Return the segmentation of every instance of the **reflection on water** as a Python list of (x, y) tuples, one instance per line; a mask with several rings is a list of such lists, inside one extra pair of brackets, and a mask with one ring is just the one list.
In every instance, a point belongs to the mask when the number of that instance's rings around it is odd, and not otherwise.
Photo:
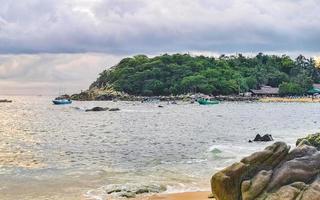
[[(125, 190), (127, 185), (152, 185), (165, 186), (168, 192), (179, 190), (207, 189), (209, 185), (209, 179), (213, 172), (231, 163), (252, 152), (262, 148), (267, 144), (248, 144), (248, 140), (253, 138), (258, 133), (263, 134), (268, 133), (272, 134), (276, 140), (280, 140), (294, 144), (296, 138), (303, 136), (308, 133), (316, 132), (319, 128), (320, 104), (277, 103), (226, 103), (210, 106), (200, 106), (196, 104), (169, 105), (163, 104), (165, 108), (159, 108), (156, 103), (122, 102), (75, 102), (71, 105), (59, 106), (52, 105), (49, 97), (11, 97), (15, 101), (10, 104), (0, 104), (0, 199), (105, 199), (108, 195), (107, 188), (115, 185)], [(94, 106), (113, 107), (119, 107), (121, 112), (84, 112), (83, 110)]]

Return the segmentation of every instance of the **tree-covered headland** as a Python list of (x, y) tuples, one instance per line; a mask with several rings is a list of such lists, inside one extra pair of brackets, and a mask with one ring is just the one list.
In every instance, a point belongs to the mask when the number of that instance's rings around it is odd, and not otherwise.
[(241, 54), (230, 56), (221, 55), (220, 57), (192, 56), (188, 54), (176, 54), (170, 55), (166, 54), (150, 58), (144, 55), (137, 55), (131, 58), (124, 58), (115, 66), (102, 72), (98, 78), (90, 87), (102, 88), (107, 87), (134, 95), (150, 96), (167, 95), (175, 95), (200, 92), (200, 93), (218, 95), (230, 95), (248, 91), (251, 89), (257, 89), (262, 85), (268, 85), (274, 87), (279, 87), (280, 94), (285, 95), (303, 95), (311, 88), (313, 83), (320, 83), (320, 69), (316, 67), (316, 63), (314, 59), (305, 57), (301, 55), (294, 59), (286, 55), (279, 56), (275, 55), (265, 55), (261, 53), (253, 57), (242, 56)]

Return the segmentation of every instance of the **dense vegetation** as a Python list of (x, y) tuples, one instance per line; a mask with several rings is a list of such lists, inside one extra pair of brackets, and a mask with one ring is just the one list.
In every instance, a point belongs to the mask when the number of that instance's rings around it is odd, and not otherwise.
[(166, 54), (151, 58), (144, 55), (139, 55), (121, 60), (119, 64), (109, 69), (102, 72), (99, 77), (91, 86), (101, 88), (108, 86), (120, 91), (135, 95), (162, 95), (192, 93), (198, 92), (217, 95), (220, 94), (226, 95), (235, 94), (258, 88), (262, 85), (269, 85), (275, 87), (279, 87), (281, 95), (301, 95), (311, 88), (313, 83), (320, 82), (320, 71), (316, 66), (315, 62), (312, 58), (308, 59), (303, 56), (298, 56), (295, 60), (287, 56), (265, 55), (260, 53), (254, 57), (246, 57), (240, 54), (233, 56), (227, 56), (223, 55), (218, 58), (212, 57), (198, 56), (194, 57), (187, 54), (178, 54), (170, 55)]

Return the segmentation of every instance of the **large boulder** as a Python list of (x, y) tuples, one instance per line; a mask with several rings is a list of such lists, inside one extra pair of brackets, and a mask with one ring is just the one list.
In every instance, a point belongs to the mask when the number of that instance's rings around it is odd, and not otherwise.
[(259, 195), (266, 187), (268, 184), (270, 180), (272, 175), (272, 171), (271, 170), (267, 171), (266, 170), (262, 170), (256, 174), (251, 180), (247, 180), (243, 181), (241, 185), (241, 189), (242, 199), (245, 200), (253, 199)]
[(320, 176), (318, 176), (312, 183), (304, 192), (301, 198), (301, 200), (319, 200), (320, 198)]
[[(215, 198), (219, 200), (237, 200), (241, 198), (241, 185), (244, 180), (249, 180), (254, 177), (255, 174), (262, 170), (271, 170), (288, 154), (289, 148), (285, 143), (277, 142), (272, 145), (268, 147), (264, 150), (260, 152), (255, 153), (250, 156), (243, 158), (240, 162), (236, 163), (217, 173), (212, 177), (211, 182), (211, 186), (212, 192)], [(244, 191), (247, 192), (251, 189), (245, 186)]]
[(300, 145), (289, 152), (289, 146), (282, 142), (276, 142), (262, 151), (253, 154), (244, 158), (239, 162), (232, 165), (214, 174), (211, 181), (212, 196), (218, 200), (320, 200), (320, 153), (317, 148), (311, 145), (296, 143)]

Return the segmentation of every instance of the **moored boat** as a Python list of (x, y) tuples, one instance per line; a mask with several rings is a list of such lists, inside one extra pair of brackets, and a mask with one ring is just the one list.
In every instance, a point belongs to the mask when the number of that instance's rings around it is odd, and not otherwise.
[(201, 105), (208, 105), (219, 104), (220, 102), (216, 100), (201, 99), (198, 99), (197, 102)]
[(55, 105), (57, 105), (70, 104), (73, 102), (69, 99), (59, 98), (57, 98), (52, 101)]

